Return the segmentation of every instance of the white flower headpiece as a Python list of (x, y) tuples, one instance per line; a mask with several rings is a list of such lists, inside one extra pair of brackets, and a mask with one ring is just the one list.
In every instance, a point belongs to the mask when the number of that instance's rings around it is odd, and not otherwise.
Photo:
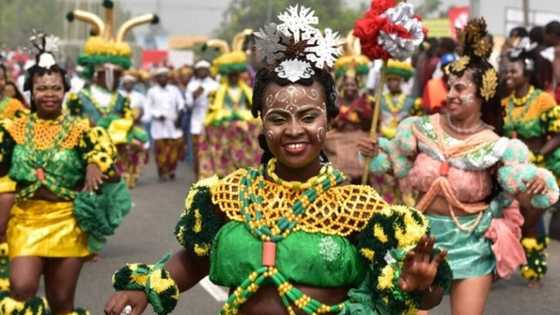
[(522, 59), (526, 66), (527, 70), (534, 70), (534, 62), (530, 55), (530, 53), (539, 45), (535, 42), (531, 42), (530, 37), (523, 37), (522, 39), (518, 40), (510, 50), (509, 53), (510, 58), (517, 59)]
[(38, 66), (42, 68), (49, 69), (56, 64), (56, 61), (53, 53), (58, 52), (59, 42), (59, 38), (53, 35), (48, 35), (44, 33), (39, 33), (34, 31), (32, 36), (30, 37), (30, 41), (34, 47), (38, 50), (38, 54), (36, 58), (36, 62)]
[(309, 78), (315, 74), (314, 68), (322, 69), (326, 67), (333, 67), (337, 59), (342, 53), (342, 41), (338, 33), (326, 28), (324, 34), (314, 26), (319, 22), (313, 10), (300, 5), (291, 6), (277, 17), (281, 22), (281, 24), (270, 23), (259, 30), (256, 34), (256, 48), (262, 56), (262, 61), (267, 65), (274, 68), (279, 77), (295, 82), (303, 78)]

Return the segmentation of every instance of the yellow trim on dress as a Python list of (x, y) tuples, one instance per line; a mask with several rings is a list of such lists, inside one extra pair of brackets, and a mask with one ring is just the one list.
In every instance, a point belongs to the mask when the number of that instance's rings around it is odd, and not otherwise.
[(21, 256), (56, 257), (84, 257), (90, 255), (87, 245), (87, 234), (81, 230), (73, 214), (74, 209), (73, 202), (54, 202), (42, 200), (29, 200), (21, 202), (15, 204), (11, 211), (11, 216), (8, 224), (7, 237), (9, 248), (9, 254), (11, 258)]

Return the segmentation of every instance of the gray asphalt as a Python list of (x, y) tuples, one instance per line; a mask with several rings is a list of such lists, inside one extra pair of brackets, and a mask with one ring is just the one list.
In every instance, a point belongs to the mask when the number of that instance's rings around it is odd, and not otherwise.
[[(192, 173), (187, 165), (182, 163), (177, 174), (177, 179), (173, 182), (159, 183), (153, 165), (149, 166), (145, 171), (138, 186), (132, 191), (133, 199), (135, 205), (131, 213), (104, 250), (99, 261), (85, 266), (80, 279), (77, 295), (77, 305), (88, 308), (94, 314), (103, 314), (103, 307), (108, 298), (113, 292), (111, 285), (111, 276), (114, 271), (127, 262), (142, 262), (151, 263), (156, 261), (165, 254), (179, 249), (172, 232), (183, 205), (185, 193), (192, 180)], [(508, 280), (495, 283), (487, 307), (486, 314), (530, 314), (534, 315), (549, 314), (560, 314), (560, 243), (552, 241), (549, 251), (549, 272), (542, 289), (529, 289), (521, 278), (517, 275)], [(217, 314), (221, 305), (199, 285), (190, 291), (182, 295), (179, 303), (173, 314), (194, 315)], [(444, 300), (442, 304), (430, 313), (437, 315), (450, 314), (448, 301)], [(150, 309), (145, 314), (154, 314)]]

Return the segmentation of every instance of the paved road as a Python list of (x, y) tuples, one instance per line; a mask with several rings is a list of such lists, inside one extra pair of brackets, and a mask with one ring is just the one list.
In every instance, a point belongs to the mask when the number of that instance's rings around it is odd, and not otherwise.
[[(191, 172), (185, 165), (181, 165), (176, 182), (158, 183), (153, 166), (148, 167), (138, 187), (133, 190), (133, 198), (135, 205), (132, 212), (104, 250), (100, 261), (86, 265), (81, 275), (77, 296), (78, 305), (86, 307), (95, 315), (102, 314), (103, 306), (112, 291), (111, 284), (111, 274), (126, 262), (154, 262), (163, 255), (178, 248), (173, 233), (174, 226), (182, 207), (185, 192), (192, 179)], [(530, 314), (534, 315), (549, 314), (560, 314), (560, 242), (552, 242), (550, 251), (549, 274), (542, 289), (528, 289), (518, 274), (509, 280), (496, 283), (489, 300), (486, 314)], [(174, 314), (191, 315), (216, 315), (221, 305), (200, 285), (183, 295)], [(448, 301), (444, 301), (441, 306), (430, 313), (437, 315), (450, 314)], [(155, 314), (150, 310), (144, 314)]]

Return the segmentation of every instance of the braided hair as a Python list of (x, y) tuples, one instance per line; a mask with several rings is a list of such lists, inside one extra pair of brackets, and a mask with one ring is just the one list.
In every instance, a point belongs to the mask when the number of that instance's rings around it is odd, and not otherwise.
[[(295, 82), (290, 81), (279, 77), (276, 72), (268, 67), (263, 67), (257, 72), (253, 92), (253, 104), (251, 110), (254, 117), (262, 116), (266, 89), (272, 82), (281, 86), (286, 86), (292, 84), (299, 84), (305, 86), (310, 86), (315, 82), (319, 83), (322, 87), (325, 94), (327, 118), (329, 122), (338, 115), (338, 109), (336, 105), (336, 91), (335, 82), (332, 76), (327, 70), (323, 69), (314, 68), (315, 75), (310, 78), (302, 78)], [(264, 152), (261, 161), (265, 165), (273, 156), (267, 144), (265, 135), (260, 133), (258, 140), (260, 146)], [(321, 151), (321, 160), (326, 161), (327, 159), (325, 154)]]

